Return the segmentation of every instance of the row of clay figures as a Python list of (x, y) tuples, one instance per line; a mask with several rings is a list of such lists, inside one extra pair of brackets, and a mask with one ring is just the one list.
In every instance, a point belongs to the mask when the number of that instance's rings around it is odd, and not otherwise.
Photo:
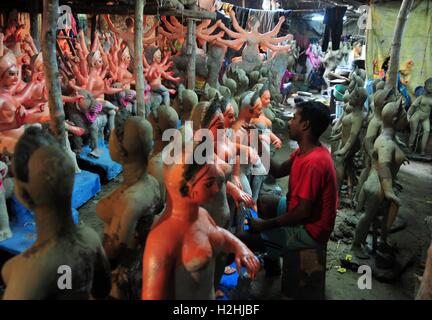
[[(5, 298), (33, 298), (60, 297), (73, 294), (77, 298), (110, 296), (122, 299), (165, 299), (169, 298), (198, 299), (214, 299), (215, 288), (224, 272), (228, 253), (234, 253), (238, 270), (243, 265), (252, 279), (258, 271), (260, 264), (256, 256), (233, 234), (242, 230), (248, 206), (256, 208), (256, 184), (247, 177), (252, 169), (258, 174), (265, 175), (258, 150), (247, 144), (255, 126), (261, 127), (259, 140), (266, 146), (271, 141), (277, 149), (282, 143), (268, 131), (272, 122), (262, 114), (262, 109), (269, 104), (271, 97), (267, 85), (260, 83), (242, 94), (237, 104), (234, 99), (222, 98), (218, 91), (211, 97), (204, 97), (200, 103), (193, 90), (182, 90), (183, 110), (193, 105), (188, 120), (181, 129), (180, 140), (167, 141), (161, 137), (165, 131), (178, 128), (179, 116), (175, 109), (165, 105), (152, 111), (147, 120), (133, 115), (126, 109), (119, 110), (115, 118), (115, 128), (110, 132), (109, 147), (112, 159), (123, 165), (123, 183), (108, 196), (100, 200), (95, 211), (105, 224), (102, 246), (95, 232), (82, 224), (74, 225), (71, 218), (71, 196), (74, 172), (73, 162), (59, 149), (56, 142), (46, 130), (36, 127), (27, 128), (16, 146), (13, 166), (17, 195), (22, 202), (35, 213), (38, 238), (35, 244), (24, 253), (8, 261), (2, 271), (6, 286)], [(164, 151), (193, 142), (186, 139), (189, 129), (195, 141), (199, 140), (201, 129), (209, 129), (212, 149), (207, 154), (214, 157), (215, 162), (199, 164), (192, 157), (203, 142), (195, 144), (189, 152), (184, 146), (175, 156), (171, 165), (164, 160)], [(58, 290), (51, 278), (58, 273), (49, 271), (58, 264), (68, 264), (79, 276), (73, 278), (73, 289), (66, 293)], [(248, 157), (245, 165), (238, 160), (241, 156)], [(35, 271), (41, 276), (33, 277)]]
[[(394, 251), (387, 242), (387, 235), (396, 218), (401, 202), (395, 191), (402, 191), (402, 187), (397, 180), (397, 175), (401, 165), (408, 161), (401, 147), (402, 143), (395, 133), (406, 130), (409, 122), (411, 129), (409, 144), (411, 146), (417, 133), (418, 124), (422, 124), (424, 134), (422, 144), (426, 145), (429, 134), (429, 118), (431, 110), (431, 89), (432, 79), (426, 80), (423, 95), (418, 97), (406, 113), (403, 98), (382, 80), (373, 81), (373, 93), (368, 102), (369, 115), (365, 111), (365, 103), (368, 99), (368, 95), (364, 86), (365, 74), (364, 70), (357, 69), (350, 74), (350, 81), (347, 92), (344, 97), (344, 111), (341, 117), (333, 125), (331, 138), (332, 150), (337, 177), (338, 188), (340, 189), (346, 178), (349, 204), (356, 204), (356, 211), (365, 210), (356, 228), (352, 248), (354, 255), (360, 259), (368, 259), (369, 255), (365, 246), (368, 233), (372, 225), (380, 221), (380, 228), (374, 228), (374, 237), (380, 240), (374, 249), (383, 257), (384, 265), (391, 266), (395, 258)], [(363, 152), (364, 164), (357, 182), (355, 158)]]
[[(16, 57), (24, 55), (5, 48), (6, 53), (1, 58), (2, 110), (9, 110), (3, 120), (11, 120), (4, 134), (11, 130), (18, 130), (10, 149), (17, 195), (21, 202), (36, 214), (37, 241), (28, 251), (8, 261), (2, 271), (6, 286), (5, 298), (30, 298), (61, 297), (65, 293), (44, 283), (57, 283), (50, 278), (58, 273), (49, 271), (59, 263), (69, 265), (79, 276), (73, 278), (73, 289), (65, 295), (102, 297), (110, 293), (113, 297), (126, 299), (149, 298), (192, 298), (211, 299), (224, 271), (228, 253), (235, 253), (238, 269), (242, 265), (246, 267), (250, 277), (254, 277), (259, 267), (258, 258), (231, 232), (241, 232), (249, 208), (256, 208), (256, 200), (264, 184), (265, 173), (259, 154), (281, 147), (281, 141), (271, 130), (274, 122), (284, 127), (284, 121), (278, 118), (270, 90), (269, 79), (258, 71), (249, 77), (243, 69), (234, 68), (225, 74), (218, 88), (207, 87), (200, 101), (194, 91), (180, 87), (173, 103), (177, 110), (166, 104), (148, 110), (148, 122), (136, 114), (134, 83), (130, 69), (130, 52), (118, 36), (113, 36), (114, 42), (110, 50), (105, 51), (98, 35), (88, 50), (84, 36), (81, 31), (74, 48), (59, 58), (62, 90), (68, 128), (74, 134), (70, 140), (75, 151), (89, 141), (94, 156), (98, 156), (98, 137), (103, 134), (108, 137), (111, 158), (124, 166), (123, 181), (120, 187), (98, 203), (97, 213), (105, 224), (102, 246), (94, 231), (82, 225), (74, 225), (71, 218), (71, 197), (74, 174), (77, 168), (73, 157), (62, 152), (44, 125), (24, 127), (27, 117), (20, 93), (27, 93), (38, 84), (42, 91), (29, 102), (39, 117), (35, 123), (50, 121), (46, 98), (42, 107), (33, 101), (46, 97), (41, 55), (36, 55), (30, 62), (32, 67), (39, 61), (39, 73), (31, 69), (31, 80), (26, 83)], [(214, 150), (210, 150), (217, 164), (165, 164), (163, 151), (168, 143), (162, 136), (167, 129), (178, 129), (179, 122), (184, 126), (181, 130), (186, 138), (188, 130), (199, 136), (201, 129), (208, 129), (212, 134)], [(161, 81), (163, 76), (172, 77), (168, 70), (171, 64), (166, 57), (162, 59), (161, 50), (155, 49), (151, 65), (143, 57), (146, 77), (155, 80), (151, 88), (159, 81), (159, 92), (165, 91)], [(2, 214), (2, 234), (5, 238), (10, 236), (5, 205)], [(11, 180), (4, 179), (5, 197), (10, 193)], [(250, 147), (249, 139), (257, 138), (261, 147)], [(192, 156), (186, 152), (176, 156), (181, 158)], [(261, 176), (250, 179), (251, 170)], [(24, 85), (24, 89), (16, 90), (18, 84)], [(21, 108), (26, 116), (18, 117)], [(242, 156), (246, 157), (246, 163), (240, 162)], [(6, 178), (6, 169), (1, 172)]]

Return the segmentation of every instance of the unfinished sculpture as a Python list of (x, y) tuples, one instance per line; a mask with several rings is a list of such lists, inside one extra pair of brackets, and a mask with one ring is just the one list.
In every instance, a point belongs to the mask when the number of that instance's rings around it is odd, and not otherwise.
[[(209, 151), (213, 153), (212, 158), (220, 171), (224, 173), (225, 177), (220, 186), (219, 191), (215, 193), (211, 199), (201, 206), (208, 211), (212, 218), (218, 226), (228, 230), (235, 219), (229, 215), (231, 211), (228, 203), (228, 195), (233, 199), (237, 208), (239, 208), (241, 203), (248, 208), (253, 207), (255, 204), (250, 194), (246, 193), (234, 181), (240, 181), (239, 176), (240, 162), (235, 163), (237, 151), (237, 146), (229, 141), (225, 133), (223, 112), (222, 110), (226, 105), (227, 101), (220, 100), (217, 94), (211, 102), (202, 102), (195, 106), (192, 112), (191, 117), (195, 138), (200, 142), (199, 129), (207, 129), (209, 132), (209, 136), (205, 138), (205, 143), (211, 142), (214, 149)], [(214, 282), (215, 288), (219, 283), (225, 268), (227, 256), (224, 253), (217, 256), (215, 264), (215, 280)], [(243, 215), (243, 220), (245, 219), (245, 215)]]
[(177, 109), (181, 120), (181, 124), (184, 125), (185, 121), (189, 120), (190, 118), (191, 113), (194, 107), (198, 104), (199, 100), (197, 95), (194, 90), (187, 89), (182, 85), (180, 85), (178, 89), (178, 104)]
[(368, 96), (365, 88), (361, 87), (356, 87), (350, 95), (349, 103), (353, 111), (342, 120), (341, 140), (339, 148), (334, 154), (335, 167), (337, 176), (337, 181), (338, 189), (340, 188), (343, 182), (345, 175), (349, 177), (348, 181), (349, 197), (351, 198), (353, 188), (353, 184), (356, 176), (353, 162), (355, 153), (360, 149), (361, 143), (359, 138), (364, 119), (363, 112), (363, 106)]
[(104, 221), (105, 225), (103, 245), (113, 271), (112, 276), (112, 287), (111, 296), (120, 299), (136, 300), (140, 298), (142, 257), (146, 239), (155, 215), (159, 213), (163, 207), (160, 195), (159, 183), (155, 178), (147, 173), (148, 157), (151, 151), (152, 139), (152, 128), (149, 122), (135, 116), (129, 116), (126, 111), (120, 111), (116, 117), (116, 126), (110, 137), (110, 154), (112, 159), (120, 163), (123, 168), (123, 181), (119, 188), (100, 200), (96, 209), (98, 216)]
[(146, 245), (143, 262), (143, 276), (142, 299), (215, 299), (214, 281), (215, 257), (221, 252), (234, 253), (237, 266), (240, 271), (241, 264), (246, 267), (250, 277), (255, 277), (260, 265), (258, 260), (250, 250), (239, 240), (229, 232), (222, 228), (218, 227), (207, 211), (201, 207), (220, 191), (221, 185), (224, 180), (224, 173), (214, 164), (197, 165), (192, 159), (192, 164), (186, 164), (192, 155), (185, 152), (182, 145), (183, 150), (176, 163), (170, 166), (164, 164), (163, 171), (167, 189), (167, 202), (165, 212), (151, 230)]
[[(213, 87), (217, 87), (217, 76), (220, 70), (226, 50), (218, 50), (216, 48), (212, 48), (215, 44), (219, 44), (218, 40), (222, 38), (225, 33), (222, 31), (214, 35), (211, 34), (220, 26), (221, 22), (220, 20), (217, 21), (210, 27), (211, 19), (205, 19), (200, 23), (196, 25), (196, 36), (197, 44), (195, 44), (196, 48), (195, 67), (197, 77), (202, 78)], [(161, 18), (169, 32), (165, 31), (163, 28), (159, 28), (159, 32), (171, 41), (176, 40), (182, 44), (181, 53), (173, 57), (173, 62), (178, 74), (185, 74), (187, 70), (190, 53), (188, 53), (187, 46), (183, 45), (184, 40), (187, 36), (187, 28), (180, 23), (174, 16), (171, 16), (169, 21), (164, 17)], [(208, 50), (206, 54), (206, 47), (208, 43)]]
[(236, 100), (238, 100), (242, 94), (248, 90), (249, 86), (249, 78), (245, 70), (241, 69), (239, 65), (235, 65), (228, 69), (226, 73), (226, 77), (232, 80), (236, 83), (235, 88), (236, 88), (234, 96)]
[[(358, 201), (359, 194), (363, 184), (366, 180), (369, 174), (371, 168), (372, 154), (375, 140), (381, 132), (382, 128), (382, 117), (381, 115), (383, 107), (388, 103), (395, 99), (394, 93), (391, 89), (387, 88), (382, 88), (374, 93), (373, 100), (373, 108), (372, 117), (369, 122), (365, 136), (363, 142), (363, 146), (365, 153), (365, 166), (362, 171), (360, 175), (359, 180), (357, 185), (355, 199)], [(378, 84), (377, 87), (379, 87), (383, 84)]]
[(12, 154), (16, 143), (24, 131), (24, 124), (28, 124), (47, 121), (46, 117), (42, 116), (38, 116), (40, 109), (36, 108), (31, 110), (26, 110), (22, 104), (30, 97), (34, 84), (40, 79), (38, 74), (32, 75), (32, 79), (20, 93), (16, 95), (15, 90), (19, 80), (19, 69), (15, 55), (11, 52), (7, 52), (3, 57), (0, 57), (0, 136), (0, 152), (7, 152)]
[(165, 203), (166, 197), (165, 183), (162, 170), (163, 169), (162, 152), (165, 147), (171, 142), (169, 141), (162, 141), (163, 133), (170, 129), (177, 129), (179, 118), (175, 109), (169, 106), (162, 105), (158, 109), (154, 111), (147, 117), (153, 128), (154, 144), (150, 157), (148, 167), (148, 172), (157, 179), (159, 183), (162, 202)]
[(416, 296), (416, 300), (432, 300), (432, 242), (430, 246), (427, 253), (427, 257), (425, 269), (422, 277), (420, 286)]
[(112, 71), (115, 75), (116, 80), (124, 85), (125, 85), (125, 89), (130, 89), (130, 85), (135, 85), (135, 78), (133, 74), (129, 71), (129, 69), (131, 62), (131, 56), (128, 47), (123, 48), (125, 49), (119, 51), (118, 53), (119, 59), (118, 57), (119, 63), (119, 64), (117, 68), (110, 70), (111, 73)]
[(323, 78), (328, 88), (329, 86), (330, 88), (330, 83), (329, 74), (335, 70), (339, 63), (342, 57), (341, 54), (341, 50), (334, 51), (331, 49), (331, 45), (329, 45), (329, 48), (327, 52), (322, 61), (323, 65), (324, 65), (325, 69), (323, 76)]
[[(286, 41), (290, 47), (290, 50), (279, 51), (275, 52), (270, 59), (266, 60), (263, 64), (260, 71), (261, 71), (260, 77), (256, 82), (267, 82), (269, 86), (271, 97), (276, 103), (282, 103), (283, 98), (280, 89), (282, 79), (286, 71), (295, 69), (295, 65), (299, 55), (299, 50), (296, 45), (296, 43), (293, 39), (292, 41)], [(267, 80), (263, 79), (262, 72), (264, 68), (268, 70)]]
[(280, 17), (278, 23), (273, 30), (263, 34), (258, 31), (260, 24), (258, 17), (253, 15), (249, 16), (248, 25), (249, 31), (244, 30), (239, 24), (235, 16), (235, 12), (230, 10), (230, 17), (232, 21), (233, 27), (236, 31), (229, 30), (224, 24), (221, 24), (221, 29), (233, 39), (229, 40), (221, 39), (219, 42), (228, 46), (234, 46), (239, 50), (245, 42), (246, 44), (242, 52), (242, 57), (241, 61), (236, 63), (239, 67), (249, 73), (256, 69), (262, 62), (260, 55), (259, 46), (263, 46), (275, 52), (278, 51), (289, 50), (291, 46), (278, 46), (282, 41), (294, 39), (292, 35), (288, 35), (283, 37), (276, 37), (279, 32), (281, 27), (285, 20), (285, 17)]
[[(387, 262), (390, 267), (394, 258), (392, 251), (387, 242), (387, 232), (395, 220), (401, 202), (394, 192), (395, 180), (400, 167), (406, 159), (404, 154), (400, 149), (395, 140), (395, 134), (397, 130), (402, 130), (406, 127), (407, 123), (406, 113), (402, 103), (402, 98), (395, 102), (390, 102), (383, 108), (382, 112), (383, 130), (375, 142), (372, 154), (372, 167), (368, 177), (362, 188), (359, 198), (359, 208), (364, 206), (365, 212), (362, 216), (357, 226), (352, 246), (352, 250), (355, 256), (361, 259), (367, 259), (369, 256), (364, 247), (367, 235), (373, 222), (382, 214), (382, 220), (380, 226), (380, 243), (376, 249), (387, 264)], [(374, 236), (378, 238), (377, 228), (374, 228)]]
[[(20, 139), (15, 149), (13, 168), (15, 180), (15, 192), (20, 201), (35, 214), (37, 241), (23, 253), (7, 261), (2, 270), (2, 277), (6, 285), (3, 299), (88, 299), (90, 295), (94, 298), (105, 298), (109, 293), (111, 285), (108, 261), (97, 234), (93, 229), (81, 224), (75, 225), (72, 218), (71, 199), (75, 173), (73, 164), (60, 148), (55, 139), (38, 128), (32, 127), (27, 129)], [(74, 272), (71, 280), (60, 280), (59, 274)]]
[(108, 121), (107, 115), (102, 111), (103, 107), (101, 102), (96, 100), (91, 93), (80, 88), (78, 92), (82, 99), (78, 102), (70, 103), (66, 104), (65, 112), (69, 120), (79, 127), (84, 129), (84, 135), (74, 135), (71, 140), (74, 152), (79, 155), (82, 150), (83, 144), (88, 142), (91, 151), (89, 155), (98, 158), (103, 152), (98, 145), (98, 140), (101, 136), (103, 140), (103, 131)]
[(270, 130), (269, 135), (270, 133), (270, 140), (272, 144), (276, 149), (280, 149), (282, 146), (282, 142), (271, 130), (273, 125), (271, 120), (265, 115), (265, 110), (271, 106), (270, 101), (271, 103), (271, 96), (269, 88), (266, 84), (257, 84), (254, 88), (255, 91), (258, 91), (260, 98), (262, 106), (262, 111), (261, 115), (257, 118), (251, 118), (251, 124), (260, 125), (265, 128)]
[(10, 228), (8, 212), (6, 203), (6, 199), (12, 196), (13, 190), (13, 182), (12, 178), (7, 177), (8, 170), (8, 166), (4, 162), (0, 161), (0, 241), (2, 241), (12, 237), (12, 232)]
[[(125, 85), (121, 88), (113, 88), (111, 85), (112, 79), (108, 79), (104, 78), (106, 73), (106, 63), (103, 61), (107, 59), (104, 56), (104, 59), (100, 50), (96, 50), (89, 53), (87, 58), (89, 62), (89, 68), (88, 75), (82, 74), (78, 75), (75, 71), (75, 75), (80, 83), (86, 84), (82, 86), (77, 85), (76, 79), (69, 81), (69, 85), (76, 91), (84, 89), (93, 94), (99, 106), (97, 113), (103, 113), (107, 115), (108, 119), (107, 124), (108, 128), (107, 132), (108, 136), (115, 126), (114, 122), (116, 112), (119, 108), (105, 99), (105, 94), (116, 94), (126, 89), (128, 85)], [(96, 149), (91, 152), (91, 155), (97, 158), (101, 156), (101, 149)]]
[(128, 89), (126, 90), (116, 94), (115, 96), (117, 101), (115, 102), (120, 108), (120, 109), (124, 108), (125, 109), (132, 115), (137, 115), (136, 93), (136, 92), (137, 91)]
[(148, 63), (144, 55), (143, 54), (144, 69), (144, 73), (146, 79), (150, 85), (153, 92), (161, 95), (163, 99), (163, 104), (169, 106), (170, 104), (170, 94), (175, 94), (176, 90), (174, 89), (169, 89), (162, 84), (162, 80), (165, 79), (177, 83), (181, 82), (181, 78), (179, 77), (174, 78), (172, 72), (166, 71), (172, 66), (172, 62), (167, 62), (171, 54), (167, 53), (162, 61), (162, 54), (160, 50), (161, 49), (157, 49), (153, 54), (153, 59), (151, 64)]
[(237, 204), (244, 202), (245, 207), (252, 207), (254, 204), (250, 195), (244, 192), (234, 184), (230, 180), (232, 172), (232, 168), (228, 163), (236, 157), (237, 153), (237, 146), (228, 141), (224, 129), (224, 119), (222, 111), (222, 103), (217, 96), (210, 102), (202, 102), (195, 106), (191, 115), (191, 121), (193, 121), (193, 130), (199, 140), (197, 131), (201, 129), (208, 129), (211, 134), (210, 138), (212, 142), (214, 159), (221, 171), (225, 173), (225, 179), (221, 184), (219, 192), (209, 201), (203, 206), (212, 216), (217, 225), (227, 229), (230, 218), (230, 212), (227, 200), (227, 195), (231, 196)]
[[(106, 21), (110, 30), (116, 35), (122, 39), (126, 43), (128, 48), (131, 55), (131, 61), (133, 66), (134, 52), (134, 41), (135, 37), (134, 33), (135, 29), (135, 23), (134, 19), (130, 17), (126, 18), (125, 22), (126, 26), (126, 30), (122, 31), (115, 27), (111, 20), (109, 15), (103, 15)], [(154, 31), (158, 27), (158, 23), (153, 23), (149, 30), (145, 31), (143, 35), (143, 46), (146, 47), (155, 42), (156, 38), (152, 36)], [(147, 16), (144, 16), (143, 23), (143, 29), (147, 28), (146, 27), (147, 21)]]
[[(425, 82), (424, 90), (425, 89), (424, 94), (416, 99), (409, 109), (408, 112), (410, 128), (409, 147), (412, 149), (414, 149), (416, 139), (420, 140), (420, 153), (423, 157), (426, 153), (427, 144), (429, 140), (430, 130), (430, 116), (432, 108), (432, 78), (428, 78)], [(421, 132), (417, 132), (419, 128), (421, 128)], [(421, 140), (419, 139), (421, 134)]]

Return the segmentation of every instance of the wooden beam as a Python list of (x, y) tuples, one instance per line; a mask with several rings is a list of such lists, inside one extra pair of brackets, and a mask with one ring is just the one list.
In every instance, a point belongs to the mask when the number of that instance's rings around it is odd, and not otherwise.
[(42, 51), (44, 63), (45, 80), (48, 91), (48, 104), (51, 118), (50, 123), (51, 132), (59, 142), (63, 149), (66, 149), (65, 130), (65, 117), (61, 95), (61, 91), (59, 79), (59, 73), (56, 55), (56, 37), (58, 10), (59, 0), (43, 0), (43, 15), (42, 34), (43, 38), (42, 45)]
[(36, 48), (40, 51), (41, 47), (40, 46), (40, 38), (39, 21), (38, 20), (39, 14), (35, 12), (39, 12), (38, 8), (40, 8), (40, 4), (39, 1), (34, 1), (32, 4), (33, 13), (30, 13), (30, 33), (32, 38), (33, 38)]
[(390, 64), (388, 72), (387, 84), (392, 87), (396, 89), (397, 87), (397, 76), (399, 69), (400, 52), (403, 34), (408, 15), (414, 0), (403, 0), (397, 19), (394, 33), (391, 51)]
[[(91, 14), (95, 15), (104, 14), (134, 15), (134, 7), (126, 4), (111, 5), (107, 5), (101, 2), (87, 1), (79, 1), (73, 2), (65, 1), (61, 1), (61, 3), (70, 6), (74, 14)], [(175, 16), (179, 17), (199, 19), (199, 20), (206, 19), (216, 20), (216, 13), (199, 10), (185, 9), (179, 2), (177, 7), (168, 7), (170, 6), (161, 7), (155, 2), (150, 3), (146, 3), (144, 9), (147, 15), (155, 15), (157, 14), (167, 16)], [(33, 9), (30, 1), (17, 0), (16, 2), (8, 1), (0, 1), (0, 9), (8, 10), (19, 7), (19, 12), (42, 13), (42, 8)]]
[(196, 73), (195, 68), (196, 70), (196, 20), (192, 18), (187, 19), (188, 24), (187, 29), (187, 51), (186, 51), (188, 58), (189, 56), (187, 75), (187, 88), (191, 90), (195, 90)]
[(171, 16), (190, 18), (200, 20), (207, 19), (216, 20), (216, 13), (204, 11), (193, 10), (187, 9), (183, 10), (173, 9), (160, 9), (159, 12), (160, 15)]
[(135, 8), (134, 41), (134, 70), (136, 82), (136, 92), (137, 112), (138, 116), (144, 117), (146, 116), (144, 96), (145, 86), (144, 79), (143, 58), (143, 16), (144, 6), (145, 0), (136, 0)]

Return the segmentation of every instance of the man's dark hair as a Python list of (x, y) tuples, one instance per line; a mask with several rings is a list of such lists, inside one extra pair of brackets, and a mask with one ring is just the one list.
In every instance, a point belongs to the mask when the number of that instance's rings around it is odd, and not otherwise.
[(329, 109), (327, 106), (320, 102), (310, 100), (298, 103), (296, 107), (300, 112), (301, 121), (309, 121), (312, 134), (314, 138), (318, 139), (322, 134), (328, 127), (331, 121), (331, 117)]
[(28, 127), (17, 143), (15, 148), (13, 162), (14, 175), (21, 181), (28, 182), (29, 176), (28, 163), (30, 159), (33, 154), (39, 147), (44, 146), (56, 146), (60, 147), (57, 141), (52, 135), (38, 127)]

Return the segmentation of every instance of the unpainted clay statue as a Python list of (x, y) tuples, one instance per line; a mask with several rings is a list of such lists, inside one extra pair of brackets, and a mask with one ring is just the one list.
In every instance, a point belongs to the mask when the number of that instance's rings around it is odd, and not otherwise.
[(211, 101), (216, 95), (221, 96), (221, 94), (218, 89), (212, 87), (207, 84), (204, 87), (204, 95), (202, 98), (202, 100), (207, 101)]
[[(21, 202), (35, 214), (37, 240), (31, 247), (21, 254), (7, 261), (2, 270), (2, 277), (6, 285), (3, 299), (88, 299), (90, 295), (94, 298), (105, 298), (109, 293), (111, 286), (109, 264), (97, 233), (92, 229), (82, 224), (75, 225), (72, 216), (71, 199), (74, 181), (75, 173), (73, 164), (60, 148), (55, 139), (47, 133), (36, 127), (29, 127), (24, 133), (17, 144), (15, 150), (13, 165), (15, 181), (15, 193)], [(70, 274), (70, 280), (61, 280), (62, 275)]]
[[(220, 26), (221, 22), (220, 19), (210, 27), (211, 19), (205, 19), (200, 23), (196, 25), (196, 37), (197, 41), (196, 50), (196, 57), (195, 68), (197, 77), (205, 78), (207, 83), (211, 84), (212, 86), (217, 87), (217, 76), (220, 70), (226, 50), (226, 45), (224, 51), (221, 44), (217, 49), (214, 44), (217, 44), (219, 39), (223, 38), (224, 32), (222, 31), (214, 35), (211, 34)], [(164, 17), (161, 18), (169, 32), (165, 31), (163, 28), (159, 28), (159, 33), (171, 41), (176, 40), (183, 44), (184, 42), (183, 38), (187, 37), (187, 28), (182, 25), (174, 16), (170, 16), (171, 23)], [(178, 72), (183, 74), (187, 72), (188, 62), (190, 55), (187, 46), (182, 45), (182, 48), (178, 55), (174, 56), (173, 59), (174, 65)], [(207, 53), (205, 51), (207, 43), (209, 45)]]
[(402, 103), (402, 98), (396, 102), (390, 102), (383, 108), (382, 112), (383, 130), (375, 142), (372, 154), (372, 166), (369, 175), (360, 192), (358, 207), (362, 208), (364, 206), (365, 212), (362, 216), (357, 226), (352, 246), (352, 250), (355, 256), (361, 259), (365, 259), (370, 257), (363, 247), (365, 243), (367, 235), (372, 224), (377, 217), (382, 214), (382, 223), (380, 229), (380, 243), (378, 246), (378, 251), (388, 254), (387, 231), (393, 223), (399, 209), (401, 202), (394, 192), (395, 180), (400, 167), (406, 160), (404, 153), (401, 151), (395, 139), (395, 135), (396, 131), (405, 129), (407, 122), (406, 113)]
[[(330, 141), (334, 142), (341, 138), (341, 132), (344, 119), (352, 112), (353, 108), (349, 103), (350, 99), (350, 96), (357, 87), (364, 87), (364, 82), (361, 77), (357, 75), (355, 71), (350, 74), (350, 81), (347, 92), (345, 93), (343, 98), (344, 104), (342, 115), (340, 117), (333, 126), (332, 129)], [(335, 148), (332, 147), (332, 154)], [(337, 151), (337, 146), (336, 148)]]
[(347, 172), (349, 177), (350, 177), (349, 188), (352, 192), (352, 187), (353, 179), (355, 179), (355, 174), (353, 166), (354, 154), (360, 149), (361, 143), (359, 138), (364, 119), (363, 112), (363, 106), (368, 96), (365, 88), (361, 87), (356, 87), (350, 95), (349, 105), (352, 106), (352, 111), (350, 114), (343, 118), (342, 122), (341, 141), (338, 150), (334, 153), (336, 174), (337, 174), (337, 184), (339, 189)]
[(259, 45), (263, 46), (273, 51), (278, 51), (289, 50), (291, 46), (281, 46), (279, 45), (282, 41), (294, 39), (292, 35), (286, 35), (288, 36), (278, 38), (276, 37), (279, 32), (281, 27), (285, 20), (285, 17), (280, 17), (278, 23), (273, 30), (263, 34), (258, 31), (260, 24), (258, 17), (253, 15), (249, 16), (248, 25), (249, 31), (244, 30), (239, 24), (235, 16), (235, 12), (230, 10), (230, 17), (235, 31), (230, 30), (223, 24), (221, 24), (221, 29), (225, 31), (233, 40), (220, 39), (219, 42), (227, 45), (228, 46), (236, 46), (238, 51), (245, 42), (246, 44), (242, 52), (242, 60), (236, 64), (248, 73), (252, 71), (262, 63), (260, 56)]
[(235, 97), (237, 98), (246, 91), (248, 90), (249, 86), (249, 78), (244, 70), (242, 69), (238, 66), (234, 66), (227, 70), (227, 77), (231, 78), (232, 79), (236, 82), (236, 90)]
[(426, 147), (429, 139), (430, 129), (430, 116), (432, 108), (432, 78), (430, 78), (425, 81), (425, 87), (424, 85), (425, 92), (422, 96), (418, 97), (411, 106), (408, 111), (409, 120), (410, 128), (409, 147), (414, 149), (414, 143), (416, 138), (418, 134), (418, 127), (420, 126), (422, 129), (421, 134), (420, 151), (421, 155), (426, 155)]
[[(208, 202), (220, 189), (224, 179), (224, 174), (216, 165), (205, 163), (201, 165), (194, 162), (191, 154), (185, 153), (183, 144), (181, 154), (174, 164), (169, 166), (165, 164), (163, 169), (167, 192), (167, 200), (165, 212), (150, 231), (145, 250), (143, 262), (143, 276), (142, 299), (215, 299), (214, 283), (215, 259), (220, 252), (234, 253), (237, 266), (240, 271), (241, 264), (246, 267), (250, 276), (254, 278), (260, 266), (259, 261), (249, 249), (239, 240), (225, 229), (218, 227), (207, 211), (201, 206)], [(193, 164), (187, 164), (189, 159)]]
[(171, 142), (169, 141), (163, 141), (162, 139), (164, 131), (171, 129), (177, 129), (179, 118), (177, 113), (173, 107), (161, 105), (158, 109), (153, 111), (149, 116), (148, 119), (153, 128), (154, 144), (150, 157), (148, 167), (148, 172), (157, 179), (159, 183), (162, 202), (165, 203), (166, 196), (165, 183), (162, 170), (163, 169), (162, 152), (165, 147)]
[(120, 299), (140, 299), (142, 256), (146, 239), (155, 215), (159, 213), (163, 207), (160, 196), (159, 182), (152, 176), (147, 173), (148, 157), (151, 151), (152, 139), (152, 128), (149, 122), (137, 116), (129, 116), (125, 110), (118, 113), (116, 117), (116, 126), (110, 137), (110, 154), (112, 159), (120, 163), (123, 168), (123, 181), (121, 186), (99, 201), (96, 210), (97, 214), (105, 223), (103, 246), (111, 265), (113, 282), (111, 296)]
[(373, 110), (372, 117), (369, 122), (365, 136), (363, 142), (363, 146), (365, 153), (365, 166), (362, 171), (360, 175), (359, 180), (357, 185), (355, 198), (358, 202), (358, 197), (363, 184), (367, 178), (369, 174), (371, 167), (371, 162), (374, 143), (376, 139), (381, 132), (382, 126), (382, 120), (381, 113), (384, 106), (392, 100), (395, 96), (393, 91), (389, 88), (384, 88), (375, 92), (373, 100)]
[(0, 161), (0, 241), (2, 241), (12, 237), (12, 232), (10, 228), (9, 221), (8, 212), (6, 203), (6, 199), (11, 198), (13, 191), (13, 182), (12, 178), (7, 178), (8, 168), (5, 162)]
[(192, 109), (197, 105), (199, 101), (198, 96), (193, 90), (187, 89), (182, 85), (180, 85), (179, 88), (178, 100), (179, 104), (178, 109), (179, 115), (180, 113), (181, 124), (184, 125), (185, 121), (189, 120)]
[(432, 242), (429, 247), (427, 255), (426, 266), (422, 277), (420, 286), (416, 296), (416, 300), (432, 300)]
[(92, 94), (86, 90), (80, 89), (78, 92), (82, 99), (78, 102), (66, 105), (65, 112), (69, 120), (84, 130), (83, 136), (74, 135), (71, 140), (72, 141), (73, 149), (76, 154), (81, 154), (83, 143), (88, 141), (90, 149), (90, 155), (97, 158), (104, 152), (98, 147), (98, 138), (103, 135), (103, 130), (108, 121), (108, 117), (103, 111), (103, 107), (101, 102), (96, 100)]
[(137, 115), (136, 95), (136, 91), (134, 90), (127, 89), (127, 90), (120, 92), (115, 95), (116, 103), (120, 108), (125, 108), (129, 113), (133, 115)]
[[(116, 28), (111, 19), (109, 15), (103, 15), (108, 25), (109, 29), (126, 43), (127, 47), (130, 52), (132, 60), (134, 57), (134, 39), (135, 23), (134, 19), (130, 17), (126, 18), (125, 22), (126, 26), (126, 30), (120, 30)], [(158, 25), (157, 23), (153, 23), (149, 30), (145, 31), (143, 35), (143, 46), (146, 47), (152, 43), (156, 41), (156, 40), (152, 35), (154, 31)], [(145, 29), (147, 24), (147, 16), (144, 16), (143, 23), (143, 29)]]
[(291, 47), (289, 50), (276, 52), (270, 59), (264, 62), (261, 68), (261, 72), (264, 69), (268, 69), (269, 74), (267, 76), (267, 80), (263, 79), (262, 74), (257, 82), (267, 82), (269, 86), (270, 92), (273, 100), (279, 103), (282, 102), (282, 95), (280, 91), (280, 86), (284, 75), (287, 70), (293, 70), (297, 61), (299, 52), (294, 40), (289, 42), (289, 44)]
[(328, 88), (329, 86), (330, 88), (330, 83), (329, 74), (335, 70), (339, 63), (341, 58), (341, 50), (333, 51), (330, 46), (329, 44), (329, 48), (327, 52), (322, 61), (325, 68), (325, 71), (323, 75), (323, 78)]

